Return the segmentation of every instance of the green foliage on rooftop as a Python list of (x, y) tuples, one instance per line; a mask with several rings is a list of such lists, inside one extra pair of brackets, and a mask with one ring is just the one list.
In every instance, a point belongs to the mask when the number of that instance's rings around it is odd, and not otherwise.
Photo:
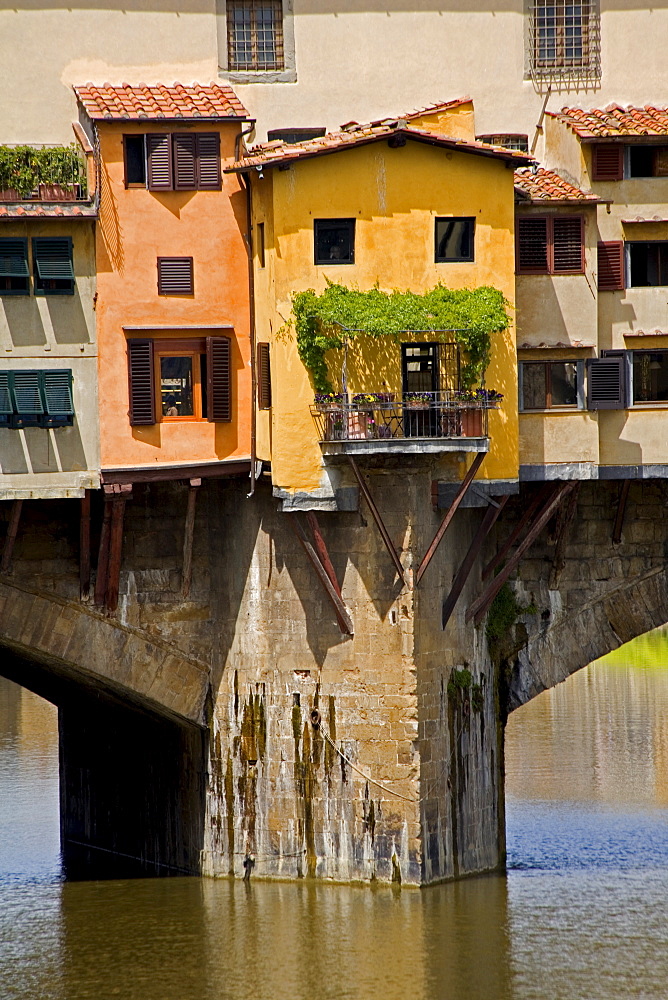
[(57, 146), (34, 146), (24, 145), (12, 146), (0, 145), (0, 191), (15, 190), (21, 198), (29, 198), (40, 184), (58, 185), (69, 188), (78, 183), (84, 193), (86, 182), (86, 169), (77, 144), (73, 143), (69, 145)]
[(361, 291), (330, 282), (324, 292), (319, 295), (312, 289), (294, 294), (292, 308), (299, 356), (312, 376), (315, 390), (319, 392), (333, 392), (325, 358), (326, 351), (343, 348), (345, 343), (362, 334), (374, 338), (391, 337), (398, 341), (406, 333), (425, 333), (435, 340), (456, 340), (464, 350), (465, 360), (461, 372), (462, 388), (469, 388), (482, 380), (491, 357), (491, 335), (509, 327), (508, 304), (501, 292), (491, 286), (452, 290), (440, 285), (423, 294), (397, 291), (385, 292), (376, 287), (368, 291)]

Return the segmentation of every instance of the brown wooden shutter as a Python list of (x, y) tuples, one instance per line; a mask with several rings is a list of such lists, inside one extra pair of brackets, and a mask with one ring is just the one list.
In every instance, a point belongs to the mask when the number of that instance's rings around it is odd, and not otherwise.
[(267, 343), (257, 343), (257, 381), (258, 407), (261, 409), (270, 409), (272, 404), (271, 399), (270, 353), (270, 345)]
[(208, 420), (217, 422), (224, 421), (230, 421), (232, 417), (232, 383), (231, 360), (231, 340), (226, 337), (207, 337), (207, 380)]
[(172, 174), (172, 143), (170, 135), (148, 133), (146, 137), (147, 149), (148, 185), (149, 190), (169, 190), (173, 189)]
[(595, 144), (593, 148), (593, 169), (592, 176), (594, 181), (618, 181), (623, 179), (624, 146), (619, 144)]
[(588, 378), (588, 408), (592, 410), (603, 409), (623, 409), (626, 404), (626, 362), (623, 356), (603, 357), (587, 360)]
[(220, 158), (220, 137), (218, 133), (197, 133), (196, 137), (197, 147), (197, 187), (201, 190), (220, 190), (222, 185)]
[(190, 295), (194, 293), (193, 257), (157, 257), (158, 279), (158, 295)]
[(154, 375), (153, 342), (148, 339), (129, 339), (127, 343), (129, 387), (129, 415), (131, 426), (155, 424), (155, 398)]
[(624, 245), (623, 241), (598, 242), (598, 291), (617, 290), (625, 289)]
[(527, 217), (519, 218), (517, 226), (517, 273), (548, 273), (548, 221), (546, 217)]
[(553, 254), (552, 269), (554, 273), (581, 273), (584, 269), (583, 220), (578, 216), (553, 216), (552, 221), (553, 231), (552, 248)]
[(197, 149), (196, 136), (192, 134), (174, 134), (173, 139), (174, 171), (174, 187), (178, 190), (197, 190)]

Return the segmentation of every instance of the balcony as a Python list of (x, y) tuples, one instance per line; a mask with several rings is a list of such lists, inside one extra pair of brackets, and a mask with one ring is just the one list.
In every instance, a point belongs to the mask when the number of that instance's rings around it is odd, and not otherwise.
[(464, 398), (467, 394), (454, 391), (397, 394), (387, 393), (342, 394), (318, 398), (311, 412), (318, 429), (322, 451), (325, 456), (350, 455), (435, 454), (447, 452), (485, 452), (489, 450), (488, 427), (488, 410), (496, 407), (495, 401), (484, 398)]
[(20, 203), (29, 207), (35, 203), (56, 203), (89, 202), (93, 196), (95, 185), (94, 155), (92, 147), (82, 148), (77, 142), (69, 145), (0, 145), (0, 204), (7, 205)]

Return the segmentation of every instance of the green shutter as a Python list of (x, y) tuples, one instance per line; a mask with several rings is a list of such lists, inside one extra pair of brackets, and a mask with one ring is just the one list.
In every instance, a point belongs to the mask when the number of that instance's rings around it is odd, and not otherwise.
[(12, 419), (12, 426), (16, 427), (35, 426), (39, 425), (44, 413), (44, 406), (40, 389), (41, 371), (13, 371), (9, 373), (9, 385), (14, 413)]
[(74, 411), (72, 392), (72, 370), (50, 370), (41, 372), (42, 391), (45, 413), (44, 426), (61, 426), (67, 424), (71, 424)]
[(70, 238), (33, 238), (33, 253), (37, 275), (42, 280), (74, 280), (74, 274), (72, 260), (72, 243)]
[(0, 238), (0, 277), (6, 277), (25, 278), (29, 277), (27, 247), (27, 240), (19, 238)]
[(0, 426), (7, 426), (10, 417), (13, 412), (13, 408), (9, 388), (9, 372), (0, 372)]

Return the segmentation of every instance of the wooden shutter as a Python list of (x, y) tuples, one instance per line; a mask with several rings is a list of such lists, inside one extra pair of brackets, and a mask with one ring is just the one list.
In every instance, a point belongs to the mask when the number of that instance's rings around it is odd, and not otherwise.
[(592, 176), (594, 181), (618, 181), (623, 179), (624, 146), (619, 144), (594, 144), (593, 149), (593, 171)]
[(553, 216), (552, 221), (553, 232), (552, 237), (552, 269), (554, 273), (581, 273), (584, 269), (583, 224), (583, 219), (578, 216)]
[(0, 426), (7, 426), (13, 411), (13, 406), (10, 392), (9, 379), (10, 372), (5, 371), (0, 373)]
[(150, 425), (155, 423), (155, 399), (154, 376), (153, 343), (150, 339), (131, 339), (127, 341), (130, 409), (129, 410), (130, 424), (134, 426), (141, 425)]
[(14, 427), (36, 426), (40, 424), (44, 413), (44, 407), (42, 395), (40, 390), (41, 372), (37, 371), (21, 370), (9, 372), (9, 385), (13, 406), (14, 414), (10, 421)]
[(173, 138), (174, 178), (174, 187), (178, 190), (197, 190), (197, 151), (196, 136), (192, 134), (175, 134)]
[(28, 263), (27, 240), (23, 238), (0, 238), (0, 277), (26, 278), (29, 276)]
[(587, 361), (588, 375), (588, 406), (589, 410), (606, 409), (623, 409), (626, 404), (626, 362), (624, 356), (594, 358)]
[(193, 257), (157, 257), (158, 279), (158, 295), (192, 295), (194, 291), (193, 268)]
[(71, 425), (74, 412), (72, 389), (72, 370), (48, 370), (42, 372), (42, 386), (45, 414), (43, 426), (58, 426)]
[(271, 399), (270, 353), (270, 345), (267, 343), (257, 343), (257, 381), (258, 407), (261, 409), (270, 409), (272, 404)]
[(173, 190), (172, 171), (172, 136), (165, 134), (154, 134), (149, 133), (146, 137), (148, 177), (148, 189), (153, 190)]
[(519, 218), (517, 226), (517, 273), (548, 273), (548, 221), (546, 217), (527, 217)]
[(609, 242), (599, 242), (597, 249), (598, 291), (617, 290), (625, 289), (624, 246), (623, 241), (613, 241)]
[(207, 337), (207, 379), (208, 421), (231, 421), (232, 415), (231, 341), (228, 337)]
[(220, 190), (222, 185), (220, 158), (220, 137), (218, 133), (201, 133), (196, 135), (197, 147), (197, 187), (201, 190)]
[(57, 238), (49, 237), (34, 237), (32, 241), (33, 255), (36, 273), (40, 280), (63, 280), (74, 281), (72, 246), (72, 241), (70, 237)]

